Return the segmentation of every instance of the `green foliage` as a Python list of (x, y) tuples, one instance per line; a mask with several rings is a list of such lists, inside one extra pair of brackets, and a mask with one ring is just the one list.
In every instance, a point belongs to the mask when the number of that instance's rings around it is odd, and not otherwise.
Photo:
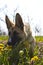
[(43, 36), (35, 36), (36, 40), (36, 42), (43, 42)]
[(4, 36), (0, 36), (0, 41), (7, 40), (8, 40), (8, 36), (6, 36), (2, 35)]
[[(0, 47), (0, 65), (43, 65), (43, 53), (42, 55), (43, 51), (43, 47), (39, 48), (37, 44), (35, 47), (33, 52), (33, 46), (31, 44), (30, 45), (26, 39), (24, 42), (23, 40), (23, 42), (18, 44), (18, 45), (12, 47), (8, 46), (10, 47), (5, 47), (4, 45), (4, 48)], [(9, 37), (6, 38), (7, 40), (8, 38)], [(3, 38), (5, 39), (5, 37)], [(0, 38), (1, 38), (1, 37), (0, 36)], [(43, 37), (42, 36), (42, 38), (43, 38)], [(36, 39), (37, 39), (37, 38), (36, 37)], [(2, 48), (2, 49), (1, 50), (1, 48)], [(40, 51), (40, 49), (41, 49), (41, 50)], [(40, 53), (42, 54), (39, 54)], [(32, 57), (32, 58), (31, 59), (31, 57)], [(38, 59), (37, 60), (37, 58), (38, 58)]]
[[(36, 42), (38, 42), (42, 41), (43, 43), (43, 36), (35, 36)], [(8, 40), (8, 36), (0, 36), (0, 40), (4, 41), (2, 40)]]
[[(23, 51), (21, 52), (23, 53), (19, 54), (19, 60), (18, 65), (29, 65), (28, 61), (29, 63), (29, 57), (28, 52), (26, 48), (24, 48), (24, 49), (19, 51), (19, 52)], [(22, 54), (22, 55), (21, 56), (21, 54)]]

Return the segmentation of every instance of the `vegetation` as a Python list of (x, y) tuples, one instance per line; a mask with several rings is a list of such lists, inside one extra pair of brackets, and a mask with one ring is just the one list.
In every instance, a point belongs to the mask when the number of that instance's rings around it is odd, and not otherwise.
[(35, 36), (36, 40), (36, 42), (43, 42), (43, 36)]
[[(36, 41), (38, 42), (42, 41), (43, 43), (43, 36), (35, 36)], [(2, 35), (4, 36), (0, 36), (0, 40), (8, 40), (8, 36)]]
[(0, 37), (0, 41), (3, 40), (1, 41), (5, 40), (8, 40), (8, 36), (3, 35), (1, 36)]
[[(35, 36), (36, 42), (43, 42), (43, 36)], [(8, 36), (3, 36), (5, 35), (1, 36), (0, 35), (0, 40), (4, 41), (2, 40), (8, 40)]]
[[(34, 54), (33, 54), (33, 57), (30, 56), (32, 55), (31, 47), (30, 46), (28, 46), (28, 41), (26, 40), (21, 43), (19, 43), (18, 45), (12, 47), (12, 46), (8, 46), (8, 45), (6, 46), (4, 44), (0, 43), (0, 65), (43, 65), (43, 46), (42, 47), (40, 47), (36, 44), (35, 49), (34, 49)], [(40, 42), (40, 41), (43, 42), (43, 39), (42, 39), (43, 37), (42, 36), (41, 37), (37, 36), (37, 37), (35, 37), (37, 42)], [(4, 37), (4, 36), (0, 37), (0, 40), (6, 40), (7, 39), (8, 40), (8, 37)], [(38, 39), (38, 38), (40, 38)], [(40, 40), (39, 39), (40, 39)]]

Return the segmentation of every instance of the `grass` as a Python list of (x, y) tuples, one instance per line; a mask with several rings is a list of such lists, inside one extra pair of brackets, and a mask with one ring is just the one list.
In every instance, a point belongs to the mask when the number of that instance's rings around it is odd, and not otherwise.
[(36, 40), (36, 42), (43, 42), (43, 36), (35, 36)]
[[(35, 36), (36, 42), (41, 42), (39, 41), (43, 42), (43, 36)], [(8, 40), (8, 36), (0, 36), (0, 40), (4, 41), (2, 40)]]
[(6, 36), (2, 35), (1, 37), (0, 35), (0, 40), (8, 40), (8, 36)]
[[(34, 52), (33, 56), (34, 54), (33, 58), (30, 59), (29, 53), (32, 55), (31, 49), (33, 48), (28, 49), (29, 47), (27, 49), (28, 44), (27, 46), (28, 41), (26, 41), (21, 44), (19, 43), (17, 46), (13, 47), (13, 48), (8, 46), (4, 48), (4, 46), (2, 45), (0, 45), (0, 65), (43, 65), (43, 56), (41, 58), (41, 55), (43, 55), (43, 48), (42, 46), (39, 50), (39, 47), (37, 45), (34, 50)], [(36, 40), (36, 42), (41, 42), (39, 41), (43, 42), (43, 36), (35, 36)], [(0, 36), (0, 40), (4, 41), (2, 40), (8, 40), (8, 36)], [(26, 44), (25, 46), (23, 45)], [(30, 53), (29, 51), (30, 49)], [(39, 53), (40, 51), (40, 55)], [(2, 46), (2, 47), (1, 48), (1, 46)]]

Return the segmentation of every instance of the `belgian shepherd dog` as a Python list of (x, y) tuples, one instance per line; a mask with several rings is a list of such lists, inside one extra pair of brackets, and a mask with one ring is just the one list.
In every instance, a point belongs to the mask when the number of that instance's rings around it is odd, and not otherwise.
[(8, 29), (9, 40), (8, 41), (8, 45), (12, 45), (12, 46), (18, 43), (23, 40), (23, 39), (28, 38), (28, 40), (29, 42), (34, 44), (34, 39), (30, 30), (30, 24), (29, 26), (25, 25), (24, 25), (21, 15), (18, 13), (16, 13), (15, 19), (15, 23), (10, 21), (7, 15), (5, 17), (6, 24)]
[[(10, 21), (7, 15), (5, 16), (6, 26), (7, 24), (9, 38), (7, 43), (8, 45), (12, 45), (13, 46), (11, 47), (16, 46), (16, 49), (18, 44), (19, 45), (20, 42), (24, 40), (24, 41), (27, 40), (28, 40), (28, 45), (30, 42), (30, 47), (29, 54), (30, 58), (33, 57), (34, 48), (35, 42), (34, 37), (33, 39), (32, 33), (30, 29), (31, 29), (30, 26), (31, 25), (26, 24), (28, 25), (24, 25), (21, 15), (18, 13), (16, 13), (15, 19), (15, 23)], [(18, 56), (14, 56), (13, 60), (15, 65), (19, 65), (18, 64), (19, 59), (17, 58), (19, 55)], [(12, 56), (18, 54), (20, 50), (21, 48), (21, 46), (19, 46), (19, 50), (17, 49), (16, 52), (14, 51)], [(10, 64), (12, 60), (13, 59), (10, 59)], [(22, 50), (24, 48), (22, 45)], [(18, 53), (16, 53), (17, 51)], [(27, 44), (27, 43), (26, 42), (26, 44)], [(11, 56), (11, 58), (12, 58), (12, 57)], [(12, 65), (12, 64), (11, 63), (11, 65)]]

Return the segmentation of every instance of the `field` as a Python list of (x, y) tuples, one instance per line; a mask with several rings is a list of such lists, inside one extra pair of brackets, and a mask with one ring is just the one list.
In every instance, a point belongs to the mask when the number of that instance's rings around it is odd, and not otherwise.
[[(8, 36), (0, 36), (0, 65), (43, 65), (43, 46), (41, 46), (39, 47), (38, 45), (40, 41), (40, 45), (42, 41), (43, 44), (43, 36), (35, 36), (36, 40), (36, 41), (38, 44), (37, 43), (34, 49), (34, 54), (33, 52), (32, 48), (33, 50), (33, 47), (31, 45), (28, 50), (27, 45), (28, 41), (24, 40), (26, 41), (21, 44), (20, 43), (16, 46), (12, 47), (13, 46), (5, 46), (5, 44), (6, 44), (8, 40)], [(24, 44), (26, 44), (26, 47), (24, 47)], [(30, 56), (34, 55), (33, 56), (33, 57)], [(3, 45), (3, 43), (4, 43), (4, 44)]]
[[(36, 42), (43, 42), (43, 36), (35, 36)], [(3, 41), (8, 40), (8, 36), (0, 36), (0, 41)]]
[(1, 36), (0, 37), (0, 41), (8, 40), (8, 36), (3, 36), (5, 35)]
[(36, 42), (43, 42), (43, 36), (35, 36), (36, 40)]

